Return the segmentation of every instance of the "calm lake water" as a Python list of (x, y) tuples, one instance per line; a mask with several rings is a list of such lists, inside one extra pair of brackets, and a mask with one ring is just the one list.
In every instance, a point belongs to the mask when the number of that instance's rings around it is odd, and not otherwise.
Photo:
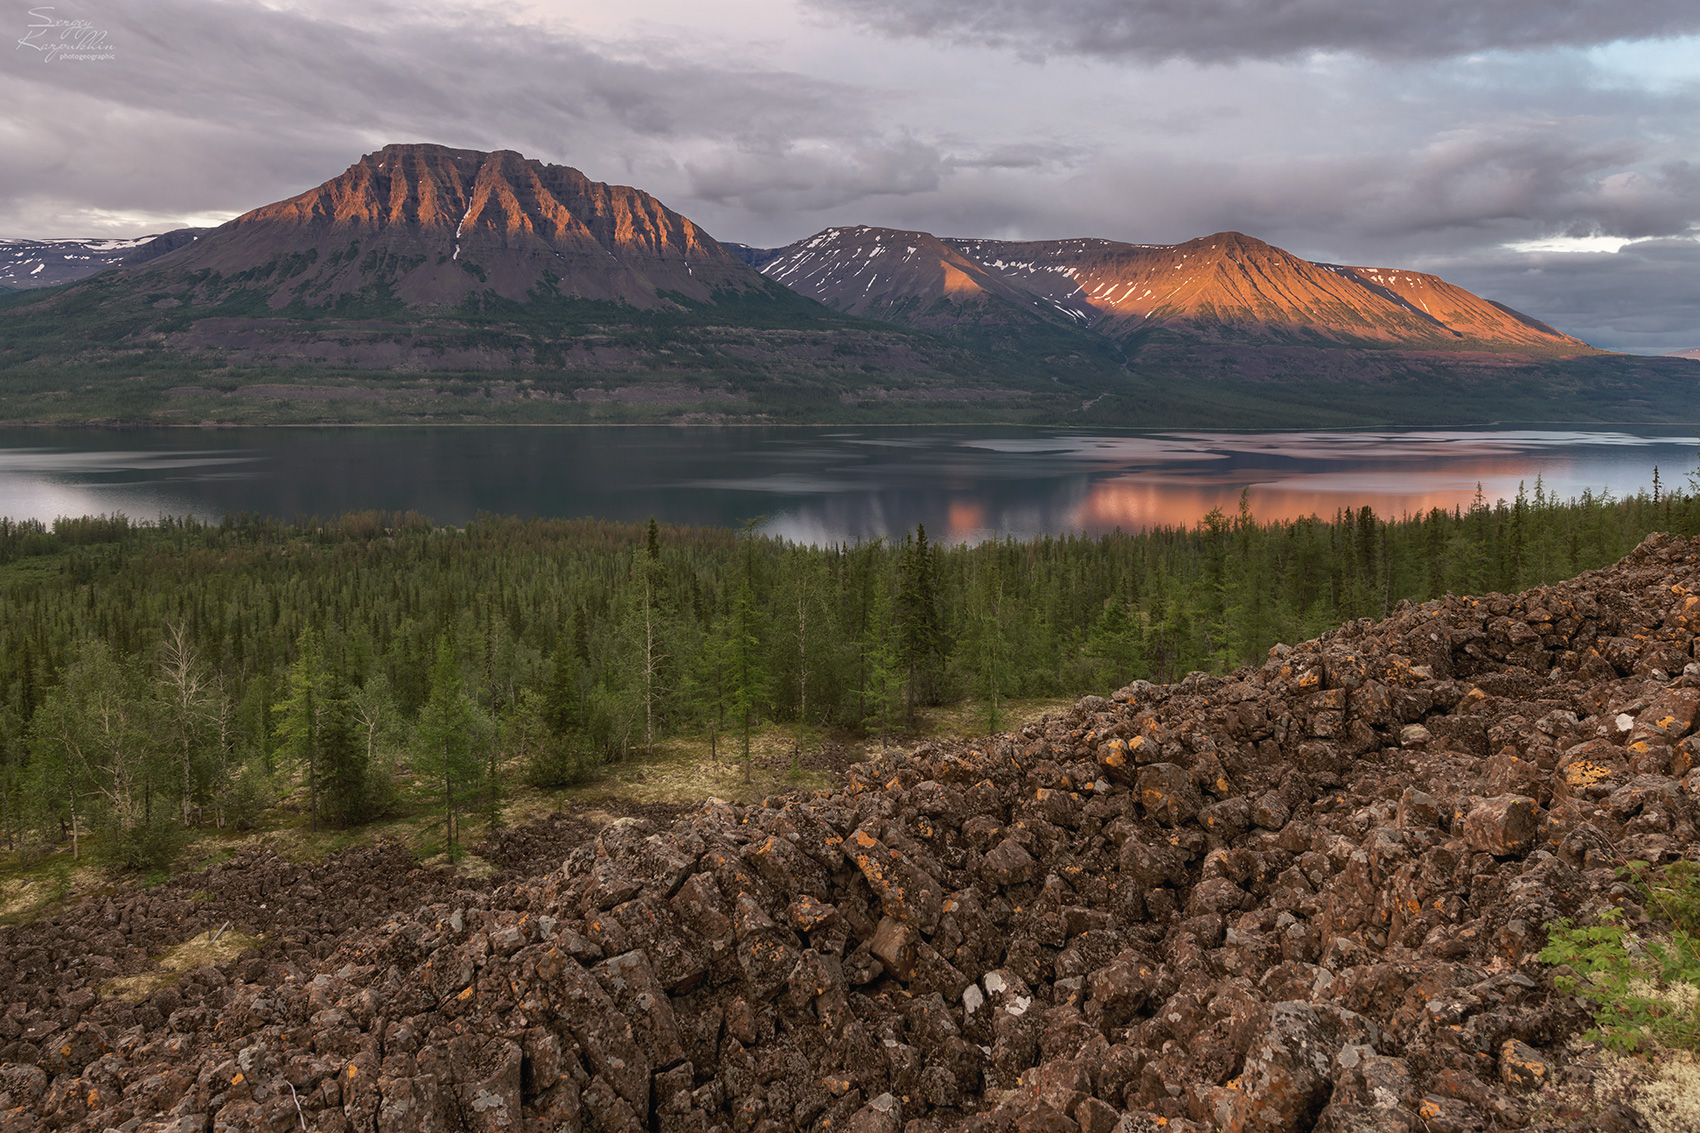
[(1471, 503), (1479, 486), (1489, 502), (1537, 482), (1564, 499), (1588, 489), (1623, 495), (1651, 487), (1655, 465), (1666, 483), (1682, 484), (1696, 462), (1694, 437), (1674, 433), (1535, 431), (1405, 431), (1232, 434), (1190, 432), (1118, 433), (991, 427), (735, 429), (398, 427), (121, 431), (85, 429), (0, 430), (0, 515), (38, 519), (121, 512), (137, 519), (189, 513), (209, 520), (245, 510), (290, 517), (364, 509), (417, 510), (443, 523), (462, 523), (479, 512), (735, 525), (760, 515), (764, 530), (800, 541), (821, 543), (893, 535), (925, 522), (931, 537), (961, 541), (1192, 524), (1213, 507), (1234, 512), (1244, 489), (1258, 518), (1288, 518), (1368, 505), (1383, 517)]

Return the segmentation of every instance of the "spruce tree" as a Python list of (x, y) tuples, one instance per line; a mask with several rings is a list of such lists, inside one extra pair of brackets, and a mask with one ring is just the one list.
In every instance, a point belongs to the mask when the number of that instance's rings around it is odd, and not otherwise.
[(451, 857), (458, 851), (457, 797), (476, 781), (481, 766), (475, 747), (478, 714), (467, 694), (453, 642), (446, 633), (440, 637), (430, 675), (428, 695), (416, 725), (415, 755), (420, 771), (441, 786), (444, 811), (446, 848)]

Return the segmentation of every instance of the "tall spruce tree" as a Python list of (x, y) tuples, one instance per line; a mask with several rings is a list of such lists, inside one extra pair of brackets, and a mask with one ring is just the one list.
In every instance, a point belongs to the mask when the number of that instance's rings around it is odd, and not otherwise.
[(456, 799), (477, 782), (480, 766), (476, 745), (479, 716), (468, 695), (452, 640), (445, 634), (440, 637), (430, 672), (429, 692), (418, 719), (415, 736), (415, 756), (421, 772), (441, 786), (444, 812), (446, 848), (452, 857), (457, 851), (459, 830), (456, 813)]
[(320, 812), (319, 793), (326, 691), (330, 679), (319, 635), (310, 629), (302, 631), (297, 643), (297, 657), (288, 670), (285, 696), (271, 709), (277, 718), (276, 733), (283, 749), (296, 765), (304, 769), (309, 793), (310, 830), (317, 831)]
[(937, 564), (923, 525), (918, 525), (914, 538), (905, 537), (899, 561), (899, 587), (896, 602), (899, 652), (906, 676), (906, 712), (912, 726), (918, 704), (936, 702), (945, 649), (942, 613), (939, 601)]

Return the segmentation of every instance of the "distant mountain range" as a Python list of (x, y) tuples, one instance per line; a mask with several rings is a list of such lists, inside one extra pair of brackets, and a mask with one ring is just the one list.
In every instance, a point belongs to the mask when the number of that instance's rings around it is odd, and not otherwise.
[(191, 241), (203, 229), (180, 229), (169, 233), (149, 235), (133, 239), (0, 240), (0, 288), (25, 289), (56, 286), (82, 279), (130, 260), (140, 261)]
[(1009, 242), (867, 227), (833, 227), (780, 249), (723, 244), (649, 194), (517, 155), (420, 144), (385, 146), (320, 186), (208, 230), (183, 230), (131, 241), (0, 242), (0, 287), (45, 287), (40, 297), (9, 295), (0, 313), (0, 418), (237, 420), (378, 418), (786, 420), (978, 419), (1139, 424), (1338, 424), (1424, 421), (1682, 418), (1700, 407), (1687, 362), (1605, 355), (1543, 323), (1421, 272), (1308, 262), (1252, 237), (1227, 231), (1178, 245), (1135, 245), (1099, 239)]
[(992, 320), (1018, 325), (1036, 319), (1123, 340), (1163, 330), (1211, 341), (1272, 341), (1324, 346), (1581, 354), (1593, 348), (1527, 316), (1421, 272), (1307, 262), (1255, 238), (1227, 231), (1176, 245), (1137, 245), (1097, 239), (1022, 242), (939, 238), (924, 232), (856, 227), (832, 228), (783, 248), (745, 254), (765, 274), (837, 310), (933, 330)]

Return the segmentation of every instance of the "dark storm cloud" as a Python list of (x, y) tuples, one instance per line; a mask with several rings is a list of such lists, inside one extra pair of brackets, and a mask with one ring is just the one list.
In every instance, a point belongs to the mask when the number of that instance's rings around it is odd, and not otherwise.
[[(885, 205), (879, 198), (936, 197), (951, 179), (950, 192), (956, 191), (956, 177), (971, 171), (1007, 171), (1029, 174), (1072, 167), (1087, 156), (1080, 148), (1051, 143), (1016, 143), (978, 147), (900, 137), (870, 142), (816, 147), (786, 145), (767, 148), (744, 145), (687, 164), (690, 195), (698, 201), (737, 207), (750, 214), (789, 217)], [(828, 218), (822, 223), (843, 223), (843, 218)]]
[(1010, 47), (1027, 56), (1074, 54), (1154, 60), (1184, 58), (1207, 63), (1286, 58), (1317, 52), (1347, 52), (1386, 59), (1437, 59), (1485, 51), (1594, 46), (1611, 42), (1687, 34), (1700, 30), (1700, 9), (1690, 0), (1243, 0), (810, 0), (812, 5), (890, 34)]
[[(1159, 154), (1093, 162), (1053, 181), (1046, 194), (1028, 193), (1035, 207), (1026, 222), (1033, 237), (1094, 234), (1133, 241), (1170, 242), (1228, 228), (1312, 248), (1314, 257), (1363, 261), (1370, 256), (1437, 254), (1546, 237), (1606, 234), (1630, 239), (1684, 235), (1700, 229), (1700, 169), (1681, 161), (1659, 160), (1645, 143), (1590, 134), (1588, 123), (1511, 118), (1443, 132), (1415, 146), (1299, 156), (1223, 154)], [(1009, 192), (1008, 182), (963, 181), (951, 193), (971, 207), (975, 192)]]

